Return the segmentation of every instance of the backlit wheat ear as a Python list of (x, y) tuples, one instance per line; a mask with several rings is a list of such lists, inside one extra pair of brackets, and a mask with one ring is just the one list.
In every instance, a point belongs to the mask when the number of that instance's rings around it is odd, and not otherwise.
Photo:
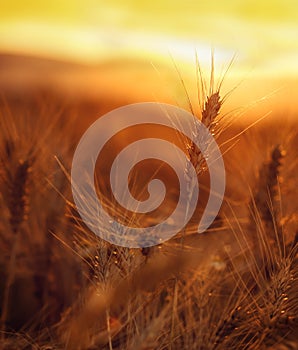
[[(222, 104), (220, 96), (219, 91), (218, 91), (211, 95), (212, 96), (207, 97), (205, 102), (201, 117), (201, 121), (210, 131), (213, 135), (215, 132), (216, 118), (218, 117)], [(194, 167), (198, 175), (205, 170), (205, 161), (201, 151), (197, 149), (197, 148), (192, 141), (188, 146), (188, 152), (190, 160)], [(195, 129), (194, 131), (195, 136), (200, 138)], [(206, 144), (206, 149), (208, 148), (208, 144)]]
[(215, 121), (217, 117), (218, 116), (222, 105), (222, 101), (220, 96), (219, 91), (217, 91), (207, 98), (205, 102), (203, 111), (202, 112), (202, 118), (201, 120), (203, 124), (211, 130), (212, 130), (212, 126), (215, 124)]

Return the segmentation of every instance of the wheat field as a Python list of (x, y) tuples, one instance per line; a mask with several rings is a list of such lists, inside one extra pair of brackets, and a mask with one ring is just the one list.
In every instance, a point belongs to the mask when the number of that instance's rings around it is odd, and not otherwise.
[[(186, 228), (172, 239), (158, 246), (140, 249), (133, 249), (116, 246), (106, 242), (93, 234), (82, 221), (73, 202), (69, 177), (73, 153), (81, 135), (91, 122), (107, 111), (133, 101), (128, 99), (116, 100), (105, 98), (80, 99), (64, 94), (55, 86), (39, 85), (35, 88), (21, 85), (17, 89), (3, 88), (0, 105), (0, 206), (1, 210), (0, 231), (0, 328), (0, 349), (86, 349), (153, 350), (164, 349), (298, 349), (298, 288), (297, 165), (297, 117), (289, 111), (274, 111), (266, 118), (256, 112), (255, 120), (235, 117), (238, 112), (224, 113), (221, 109), (226, 96), (211, 79), (211, 88), (201, 92), (201, 111), (197, 100), (187, 100), (188, 91), (183, 89), (185, 108), (191, 110), (215, 135), (224, 157), (227, 180), (224, 202), (214, 224), (204, 234), (197, 234), (193, 228), (204, 203), (204, 185), (208, 184), (208, 176), (199, 150), (191, 143), (185, 143), (185, 151), (193, 164), (202, 183), (203, 198)], [(133, 139), (137, 131), (122, 136), (121, 142)], [(104, 161), (108, 161), (118, 147), (114, 143)], [(160, 177), (172, 179), (167, 169), (161, 169)], [(117, 213), (114, 202), (107, 200), (108, 209)], [(104, 184), (107, 179), (103, 174), (97, 181)], [(176, 84), (181, 87), (181, 77), (177, 76)], [(144, 184), (135, 183), (136, 192)], [(163, 215), (172, 207), (169, 203)], [(146, 135), (147, 130), (137, 130)]]

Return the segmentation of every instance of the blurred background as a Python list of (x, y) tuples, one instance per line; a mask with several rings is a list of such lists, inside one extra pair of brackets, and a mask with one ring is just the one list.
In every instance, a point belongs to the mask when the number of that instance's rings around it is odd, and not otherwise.
[[(210, 78), (211, 56), (214, 51), (215, 78), (218, 83), (233, 60), (223, 83), (222, 97), (232, 91), (224, 105), (223, 115), (227, 112), (241, 114), (241, 119), (234, 117), (232, 127), (225, 129), (219, 140), (225, 157), (228, 184), (226, 194), (231, 203), (242, 204), (236, 209), (237, 220), (248, 219), (247, 210), (251, 195), (250, 188), (256, 188), (255, 176), (269, 158), (272, 146), (284, 145), (288, 152), (285, 180), (287, 195), (283, 208), (297, 218), (297, 157), (295, 151), (297, 147), (298, 71), (298, 0), (211, 0), (207, 1), (145, 0), (72, 0), (0, 0), (0, 171), (0, 209), (3, 214), (0, 223), (0, 300), (4, 299), (0, 329), (6, 323), (7, 329), (22, 329), (33, 320), (38, 329), (58, 322), (62, 313), (76, 300), (84, 285), (94, 278), (90, 266), (98, 266), (93, 245), (88, 245), (92, 237), (82, 238), (82, 231), (73, 216), (74, 208), (70, 208), (64, 198), (71, 198), (69, 183), (54, 155), (58, 158), (69, 173), (74, 150), (80, 137), (93, 120), (116, 107), (136, 102), (156, 101), (171, 103), (188, 109), (188, 101), (183, 82), (197, 113), (199, 105), (197, 93), (196, 56), (206, 80)], [(105, 164), (117, 150), (129, 141), (150, 135), (146, 126), (141, 129), (123, 133), (109, 146)], [(242, 135), (243, 127), (240, 120), (248, 126), (271, 112), (270, 116), (255, 132)], [(155, 130), (153, 135), (166, 134), (164, 130)], [(147, 168), (154, 172), (155, 168), (149, 162)], [(208, 173), (201, 183), (208, 183)], [(161, 175), (169, 178), (169, 170)]]
[(241, 83), (232, 96), (238, 107), (270, 95), (270, 104), (274, 101), (279, 108), (296, 109), (295, 97), (289, 106), (288, 96), (295, 96), (298, 73), (298, 3), (294, 0), (258, 0), (192, 1), (119, 1), (82, 0), (70, 1), (66, 0), (38, 1), (2, 0), (0, 16), (0, 82), (2, 90), (27, 90), (33, 88), (50, 88), (56, 91), (79, 99), (111, 101), (110, 106), (128, 102), (155, 100), (173, 102), (184, 98), (175, 64), (192, 91), (192, 84), (196, 84), (195, 72), (196, 54), (204, 71), (209, 73), (211, 52), (214, 48), (216, 75), (219, 78), (234, 56), (236, 58), (226, 78), (226, 91)]

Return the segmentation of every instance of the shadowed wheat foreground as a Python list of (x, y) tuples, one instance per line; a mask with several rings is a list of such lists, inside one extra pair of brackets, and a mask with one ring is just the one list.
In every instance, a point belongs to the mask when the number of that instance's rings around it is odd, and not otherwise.
[[(93, 235), (81, 221), (71, 200), (69, 177), (72, 156), (77, 142), (80, 123), (75, 109), (65, 103), (61, 109), (56, 95), (36, 96), (31, 101), (26, 97), (15, 100), (8, 98), (1, 100), (0, 177), (1, 196), (0, 248), (1, 349), (130, 349), (134, 350), (171, 349), (298, 349), (298, 326), (297, 195), (297, 133), (297, 121), (289, 119), (288, 124), (278, 121), (285, 116), (272, 116), (250, 128), (236, 124), (221, 114), (222, 98), (220, 88), (214, 88), (212, 76), (209, 90), (202, 83), (200, 100), (201, 112), (196, 113), (189, 98), (189, 108), (210, 130), (216, 137), (224, 155), (227, 174), (226, 198), (217, 219), (208, 231), (199, 235), (195, 233), (195, 224), (200, 216), (200, 205), (186, 229), (170, 241), (152, 248), (131, 249), (114, 246)], [(183, 139), (185, 150), (203, 183), (207, 184), (205, 164), (200, 152), (193, 144)], [(117, 210), (112, 202), (108, 202), (109, 211)]]

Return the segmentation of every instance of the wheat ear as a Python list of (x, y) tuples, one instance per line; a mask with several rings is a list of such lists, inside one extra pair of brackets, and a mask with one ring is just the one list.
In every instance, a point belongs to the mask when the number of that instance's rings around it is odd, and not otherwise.
[(18, 248), (19, 232), (21, 224), (25, 220), (28, 207), (28, 189), (27, 187), (29, 174), (31, 167), (31, 162), (27, 160), (25, 161), (19, 161), (15, 173), (12, 177), (7, 179), (9, 186), (9, 190), (8, 207), (10, 215), (10, 219), (9, 220), (12, 231), (14, 235), (10, 257), (8, 265), (8, 273), (3, 295), (2, 308), (2, 312), (0, 322), (2, 331), (5, 331), (6, 324), (9, 308), (9, 296), (11, 287), (14, 281), (15, 272), (14, 270)]
[[(277, 247), (280, 249), (284, 244), (283, 234), (280, 222), (279, 203), (279, 185), (278, 180), (280, 177), (280, 170), (285, 153), (280, 145), (276, 145), (271, 152), (269, 161), (265, 162), (259, 171), (258, 182), (256, 193), (253, 197), (254, 205), (257, 208), (259, 217), (263, 225), (263, 227), (271, 244), (273, 249), (277, 246), (273, 243), (278, 243)], [(280, 250), (279, 253), (283, 253)]]
[[(201, 121), (210, 131), (213, 135), (215, 132), (216, 120), (219, 114), (222, 104), (220, 96), (219, 91), (218, 91), (207, 97), (204, 105), (204, 109), (202, 110)], [(188, 150), (189, 158), (195, 169), (198, 176), (205, 168), (205, 162), (204, 158), (202, 154), (202, 150), (199, 150), (192, 141), (188, 146)], [(195, 126), (194, 130), (195, 138), (199, 138), (200, 136)], [(208, 144), (206, 143), (205, 147), (208, 148)]]

